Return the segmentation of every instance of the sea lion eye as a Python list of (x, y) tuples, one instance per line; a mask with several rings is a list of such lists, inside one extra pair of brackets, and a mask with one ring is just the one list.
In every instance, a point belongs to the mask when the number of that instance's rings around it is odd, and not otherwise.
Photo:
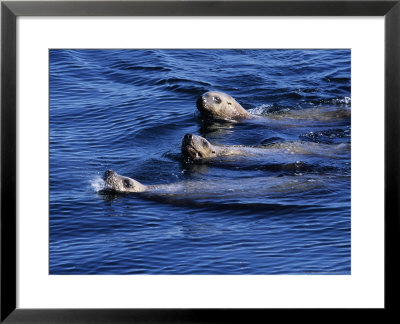
[(203, 140), (202, 139), (202, 143), (205, 148), (207, 145), (207, 141)]
[(230, 101), (229, 103), (228, 101), (228, 105), (231, 105)]
[(219, 103), (217, 104), (221, 103), (221, 101), (220, 97), (216, 96), (217, 97), (213, 97), (214, 102)]
[(132, 187), (132, 183), (127, 179), (126, 178), (123, 182), (125, 187), (127, 188), (131, 188)]

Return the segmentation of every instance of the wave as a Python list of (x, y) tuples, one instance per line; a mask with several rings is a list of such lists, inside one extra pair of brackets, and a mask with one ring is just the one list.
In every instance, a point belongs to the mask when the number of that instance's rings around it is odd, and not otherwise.
[(337, 142), (342, 139), (346, 139), (350, 140), (351, 134), (351, 129), (352, 128), (349, 127), (345, 128), (337, 128), (315, 131), (311, 131), (300, 135), (299, 138), (302, 140), (317, 143), (332, 144)]

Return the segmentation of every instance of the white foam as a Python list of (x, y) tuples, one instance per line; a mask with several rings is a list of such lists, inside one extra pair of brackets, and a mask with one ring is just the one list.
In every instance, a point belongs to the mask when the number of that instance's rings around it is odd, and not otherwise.
[[(275, 110), (273, 105), (269, 104), (262, 104), (261, 106), (253, 108), (248, 109), (248, 112), (255, 115), (265, 115)], [(287, 108), (283, 108), (278, 110), (280, 111), (278, 112), (286, 111), (290, 110)]]
[(105, 183), (103, 179), (98, 175), (96, 175), (95, 178), (94, 178), (89, 181), (90, 183), (91, 188), (96, 192), (100, 191), (100, 190), (104, 189), (105, 185)]
[(339, 104), (350, 105), (351, 103), (351, 98), (349, 97), (345, 97), (343, 98), (333, 99), (333, 103), (335, 104)]

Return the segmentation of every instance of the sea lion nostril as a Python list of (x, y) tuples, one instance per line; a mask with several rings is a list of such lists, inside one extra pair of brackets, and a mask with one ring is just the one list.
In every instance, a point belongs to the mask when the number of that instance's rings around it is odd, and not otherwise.
[(108, 178), (110, 176), (115, 173), (114, 171), (110, 169), (111, 170), (107, 170), (104, 174), (103, 178), (104, 180)]
[(190, 145), (192, 141), (193, 135), (189, 133), (185, 134), (182, 141), (182, 145)]

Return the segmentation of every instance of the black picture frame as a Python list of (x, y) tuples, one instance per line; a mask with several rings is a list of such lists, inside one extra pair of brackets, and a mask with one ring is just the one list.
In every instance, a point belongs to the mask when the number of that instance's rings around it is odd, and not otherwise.
[[(287, 309), (212, 309), (39, 309), (16, 309), (16, 212), (16, 136), (17, 132), (16, 117), (16, 20), (18, 16), (384, 16), (385, 22), (385, 174), (385, 309), (368, 310), (364, 313), (370, 320), (375, 313), (380, 322), (384, 322), (383, 316), (393, 315), (399, 308), (397, 296), (399, 285), (398, 267), (400, 222), (399, 213), (400, 202), (399, 187), (399, 159), (400, 151), (399, 140), (400, 118), (399, 114), (400, 92), (400, 0), (390, 1), (326, 1), (322, 0), (306, 1), (269, 1), (161, 1), (1, 1), (1, 8), (1, 251), (1, 306), (0, 321), (6, 323), (171, 323), (236, 322), (240, 321), (250, 323), (267, 320), (272, 314), (281, 316), (280, 321), (285, 318)], [(312, 309), (302, 310), (291, 310), (310, 320)], [(358, 312), (360, 310), (344, 310), (348, 312)], [(327, 309), (331, 317), (335, 313)]]

